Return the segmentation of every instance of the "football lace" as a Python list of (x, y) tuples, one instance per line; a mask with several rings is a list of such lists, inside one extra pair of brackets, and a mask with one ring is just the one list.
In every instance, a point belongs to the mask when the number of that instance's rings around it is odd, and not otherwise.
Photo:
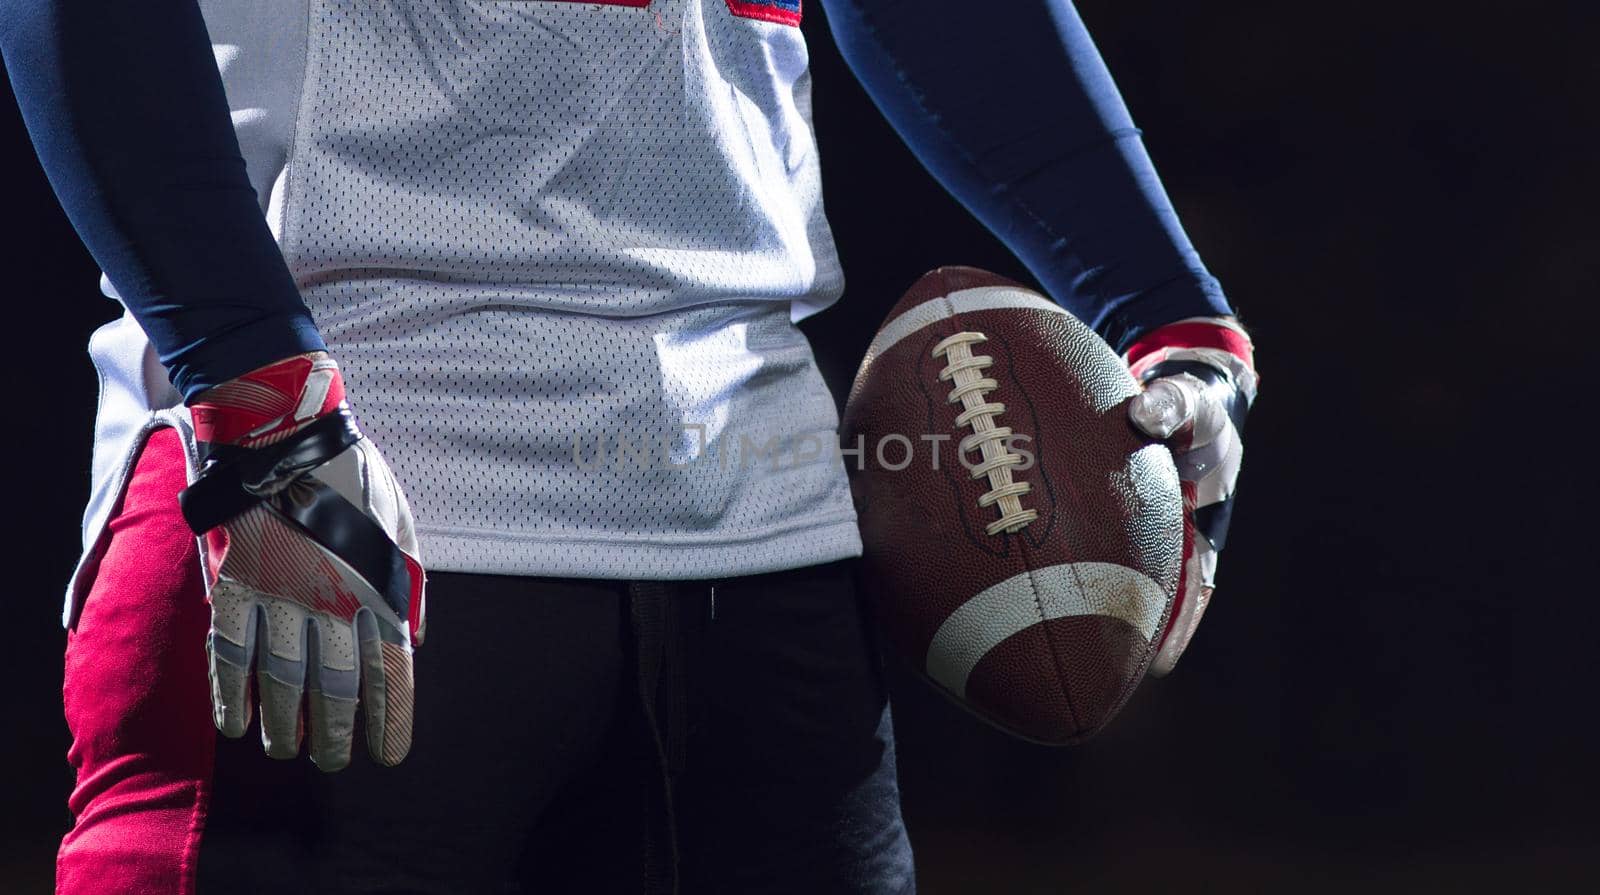
[(958, 428), (971, 427), (972, 433), (961, 440), (959, 449), (963, 457), (975, 450), (981, 450), (982, 461), (968, 468), (974, 480), (987, 476), (990, 489), (977, 500), (980, 507), (998, 507), (999, 518), (986, 526), (986, 534), (1015, 533), (1039, 517), (1035, 510), (1023, 507), (1020, 498), (1031, 491), (1031, 484), (1012, 480), (1012, 468), (1025, 463), (1024, 457), (1009, 448), (1013, 430), (996, 424), (995, 417), (1005, 412), (1006, 404), (989, 400), (989, 395), (999, 387), (996, 380), (982, 374), (993, 362), (993, 357), (972, 354), (972, 345), (987, 341), (987, 337), (980, 332), (963, 331), (947, 337), (933, 347), (932, 356), (948, 361), (938, 378), (954, 385), (946, 400), (964, 406), (954, 422)]

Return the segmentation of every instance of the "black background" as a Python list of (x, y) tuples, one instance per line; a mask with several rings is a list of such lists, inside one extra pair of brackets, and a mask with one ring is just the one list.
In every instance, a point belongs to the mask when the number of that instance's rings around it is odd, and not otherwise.
[[(905, 804), (927, 892), (1144, 892), (1177, 888), (1306, 891), (1553, 888), (1600, 875), (1592, 688), (1597, 586), (1590, 526), (1593, 420), (1600, 412), (1589, 360), (1600, 231), (1595, 219), (1599, 17), (1591, 4), (1176, 4), (1142, 0), (1086, 0), (1079, 5), (1117, 77), (1191, 234), (1255, 335), (1263, 381), (1218, 597), (1177, 674), (1145, 684), (1114, 727), (1084, 747), (1056, 751), (1004, 739), (905, 678), (896, 687)], [(114, 309), (95, 293), (96, 269), (55, 204), (10, 103), (0, 105), (9, 315), (9, 525), (0, 667), (0, 893), (46, 892), (70, 783), (60, 703), (59, 592), (75, 557), (96, 384), (83, 344)], [(836, 389), (847, 381), (882, 313), (923, 270), (962, 262), (1025, 278), (1025, 272), (914, 164), (840, 64), (818, 9), (808, 9), (828, 206), (851, 285), (843, 303), (805, 326)], [(956, 22), (948, 52), (962, 51)]]

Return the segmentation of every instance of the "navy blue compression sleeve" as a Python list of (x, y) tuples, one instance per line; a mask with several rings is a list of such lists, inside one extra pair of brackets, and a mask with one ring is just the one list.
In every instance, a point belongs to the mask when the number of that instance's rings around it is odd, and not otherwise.
[(83, 240), (155, 346), (174, 383), (186, 397), (272, 360), (324, 347), (263, 216), (240, 153), (220, 77), (197, 0), (0, 0), (0, 50), (39, 158), (62, 205)]
[(1208, 273), (1181, 227), (1117, 89), (1076, 10), (1068, 0), (976, 4), (968, 0), (822, 0), (840, 52), (889, 121), (932, 174), (1023, 261), (1055, 299), (1120, 349), (1144, 332), (1181, 318), (1232, 314), (1218, 282)]

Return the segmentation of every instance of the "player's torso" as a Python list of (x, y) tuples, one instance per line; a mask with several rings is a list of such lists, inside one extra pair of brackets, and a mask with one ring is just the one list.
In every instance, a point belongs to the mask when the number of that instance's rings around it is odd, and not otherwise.
[(251, 174), (294, 273), (304, 285), (380, 273), (504, 287), (508, 300), (533, 306), (633, 316), (724, 298), (798, 300), (805, 306), (831, 301), (839, 280), (821, 214), (809, 109), (806, 47), (796, 26), (798, 3), (679, 0), (601, 4), (550, 0), (399, 0), (314, 0), (268, 4), (205, 0), (203, 6)]
[[(794, 319), (833, 301), (843, 286), (821, 204), (805, 48), (790, 1), (652, 0), (631, 5), (539, 0), (306, 0), (266, 3), (201, 0), (249, 173), (303, 296), (342, 367), (364, 427), (381, 445), (411, 496), (426, 558), (434, 568), (608, 577), (694, 577), (758, 571), (835, 558), (858, 549), (841, 463), (783, 464), (835, 438), (836, 412)], [(110, 390), (127, 385), (126, 406), (161, 406), (177, 396), (149, 391), (151, 358), (108, 347), (95, 356)], [(132, 424), (102, 411), (96, 490), (85, 538), (95, 537), (95, 507), (111, 503), (119, 460)], [(732, 460), (743, 443), (763, 457), (753, 465)], [(648, 462), (617, 448), (651, 442)], [(103, 346), (128, 345), (109, 332)]]

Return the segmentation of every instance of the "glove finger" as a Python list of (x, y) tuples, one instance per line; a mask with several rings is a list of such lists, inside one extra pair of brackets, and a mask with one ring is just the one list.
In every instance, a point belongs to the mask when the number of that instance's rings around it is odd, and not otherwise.
[(1235, 393), (1227, 383), (1218, 383), (1213, 385), (1197, 388), (1193, 414), (1193, 425), (1190, 445), (1196, 448), (1213, 444), (1226, 434), (1233, 432), (1234, 424), (1228, 402)]
[(1197, 586), (1184, 596), (1183, 607), (1186, 611), (1174, 621), (1174, 626), (1152, 661), (1149, 672), (1153, 676), (1158, 678), (1167, 676), (1173, 670), (1194, 636), (1202, 616), (1214, 592), (1211, 587)]
[(1185, 448), (1175, 451), (1174, 459), (1181, 479), (1188, 482), (1207, 483), (1198, 501), (1203, 505), (1215, 502), (1231, 494), (1242, 456), (1242, 444), (1233, 425), (1224, 418), (1221, 428), (1211, 431), (1205, 443), (1196, 442)]
[(415, 630), (411, 633), (415, 643), (420, 643), (424, 637), (426, 621), (424, 591), (425, 574), (420, 561), (420, 552), (413, 515), (399, 482), (370, 439), (364, 439), (351, 452), (353, 459), (358, 460), (365, 481), (366, 511), (382, 526), (405, 556), (411, 586), (410, 594), (416, 605), (407, 605), (407, 615), (415, 619)]
[[(1214, 592), (1213, 583), (1218, 554), (1196, 529), (1191, 512), (1193, 508), (1192, 496), (1186, 492), (1185, 507), (1183, 562), (1178, 591), (1166, 633), (1151, 664), (1149, 673), (1156, 677), (1164, 677), (1172, 671), (1193, 637)], [(1192, 486), (1185, 485), (1185, 491), (1189, 492)]]
[(1163, 377), (1150, 382), (1141, 393), (1135, 396), (1129, 403), (1129, 420), (1139, 429), (1152, 437), (1163, 440), (1170, 438), (1194, 420), (1199, 398), (1199, 390), (1179, 377)]
[(309, 694), (307, 702), (310, 718), (310, 758), (322, 771), (333, 772), (348, 766), (351, 757), (359, 689), (359, 676), (354, 628), (323, 617), (313, 624), (308, 644)]
[(1200, 504), (1213, 503), (1230, 495), (1242, 448), (1229, 401), (1234, 392), (1226, 382), (1209, 385), (1190, 374), (1178, 374), (1153, 380), (1144, 391), (1130, 402), (1129, 417), (1142, 432), (1169, 442), (1182, 481), (1203, 483)]
[(254, 593), (233, 582), (224, 579), (217, 582), (210, 595), (212, 623), (207, 640), (208, 666), (214, 724), (221, 733), (231, 738), (243, 737), (251, 718), (250, 670), (255, 652), (259, 615)]
[(412, 654), (409, 645), (390, 642), (379, 636), (377, 621), (367, 609), (357, 615), (362, 669), (362, 699), (369, 754), (378, 763), (385, 766), (395, 766), (404, 759), (411, 745), (413, 704)]
[(256, 663), (258, 696), (260, 707), (262, 745), (269, 756), (278, 759), (292, 759), (298, 755), (303, 728), (301, 709), (306, 669), (306, 631), (311, 622), (310, 615), (303, 607), (285, 600), (268, 599), (263, 601), (265, 626), (258, 628)]
[(392, 470), (385, 464), (382, 471), (387, 481), (393, 503), (394, 526), (393, 535), (397, 544), (403, 552), (414, 558), (420, 557), (420, 549), (415, 528), (415, 522), (409, 503), (399, 482), (393, 475)]
[(407, 558), (408, 570), (413, 580), (412, 590), (416, 604), (411, 613), (417, 623), (412, 631), (413, 645), (420, 645), (426, 637), (426, 575), (420, 560), (420, 549), (416, 535), (413, 514), (399, 484), (391, 475), (396, 501), (396, 513), (397, 523), (395, 533), (396, 543)]
[(417, 591), (418, 608), (416, 612), (417, 624), (412, 634), (415, 646), (421, 646), (425, 641), (427, 626), (426, 597), (426, 586), (425, 581)]

